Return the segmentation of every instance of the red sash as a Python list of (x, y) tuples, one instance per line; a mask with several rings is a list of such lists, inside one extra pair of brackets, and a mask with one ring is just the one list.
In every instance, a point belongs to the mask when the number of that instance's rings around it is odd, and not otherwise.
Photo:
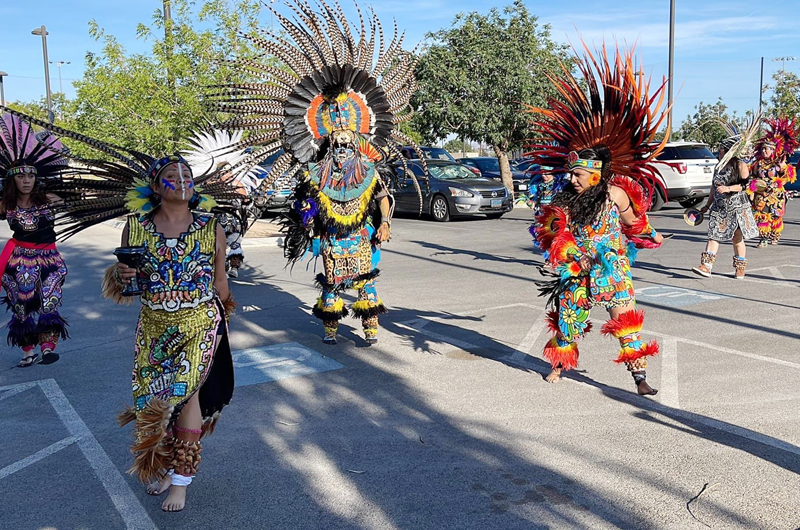
[[(19, 246), (20, 247), (29, 249), (46, 250), (55, 250), (56, 246), (55, 243), (51, 243), (39, 244), (19, 241), (11, 237), (8, 241), (0, 254), (0, 275), (4, 274), (9, 260), (15, 248)], [(0, 283), (0, 291), (2, 291), (2, 286)]]

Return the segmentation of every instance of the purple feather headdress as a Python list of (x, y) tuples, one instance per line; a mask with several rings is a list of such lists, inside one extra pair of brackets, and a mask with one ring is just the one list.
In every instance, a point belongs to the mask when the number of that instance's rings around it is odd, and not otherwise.
[(42, 178), (53, 175), (66, 167), (68, 163), (63, 154), (65, 148), (56, 137), (46, 132), (37, 134), (28, 123), (15, 116), (3, 113), (0, 117), (0, 178), (6, 178), (18, 173), (32, 173)]

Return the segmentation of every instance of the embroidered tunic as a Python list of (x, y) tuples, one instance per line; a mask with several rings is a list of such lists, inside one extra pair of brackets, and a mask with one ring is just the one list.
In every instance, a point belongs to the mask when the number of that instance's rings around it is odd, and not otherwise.
[[(216, 221), (211, 215), (196, 215), (188, 230), (176, 238), (167, 238), (157, 231), (152, 216), (130, 217), (128, 224), (130, 246), (145, 246), (144, 264), (139, 271), (146, 285), (141, 298), (142, 306), (136, 333), (135, 356), (132, 379), (134, 406), (137, 411), (142, 410), (151, 398), (159, 398), (175, 406), (185, 403), (205, 382), (216, 359), (215, 351), (225, 330), (224, 314), (214, 288), (214, 258), (216, 250)], [(232, 391), (232, 371), (224, 376), (230, 389), (212, 399), (213, 405), (203, 407), (203, 417), (211, 415), (229, 402)], [(229, 349), (219, 354), (227, 355), (226, 369), (231, 369)]]
[(3, 300), (13, 315), (9, 325), (8, 343), (23, 348), (68, 337), (66, 320), (60, 316), (59, 311), (63, 296), (62, 288), (67, 274), (66, 264), (55, 246), (54, 216), (48, 205), (25, 208), (17, 207), (7, 211), (5, 215), (14, 236), (8, 241), (2, 255), (3, 266), (2, 286), (6, 293)]

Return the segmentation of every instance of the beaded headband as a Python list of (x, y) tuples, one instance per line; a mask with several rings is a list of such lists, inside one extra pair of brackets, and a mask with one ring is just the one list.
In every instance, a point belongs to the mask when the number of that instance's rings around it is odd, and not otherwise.
[(37, 171), (34, 166), (22, 165), (24, 166), (19, 166), (11, 168), (7, 170), (6, 177), (12, 177), (16, 175), (23, 174), (28, 174), (37, 175)]
[(598, 160), (579, 159), (577, 152), (573, 151), (568, 154), (568, 162), (570, 170), (579, 167), (591, 171), (600, 171), (603, 166), (603, 162)]
[(181, 155), (169, 155), (153, 162), (148, 169), (147, 173), (150, 180), (155, 180), (163, 169), (168, 165), (174, 163), (180, 163), (184, 164), (188, 167), (190, 167), (187, 161)]

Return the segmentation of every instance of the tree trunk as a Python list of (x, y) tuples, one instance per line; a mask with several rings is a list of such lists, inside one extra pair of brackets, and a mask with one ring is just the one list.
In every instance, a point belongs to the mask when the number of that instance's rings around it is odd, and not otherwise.
[(492, 145), (493, 148), (499, 162), (502, 183), (507, 189), (513, 200), (514, 197), (513, 179), (507, 152), (500, 147), (502, 146)]

